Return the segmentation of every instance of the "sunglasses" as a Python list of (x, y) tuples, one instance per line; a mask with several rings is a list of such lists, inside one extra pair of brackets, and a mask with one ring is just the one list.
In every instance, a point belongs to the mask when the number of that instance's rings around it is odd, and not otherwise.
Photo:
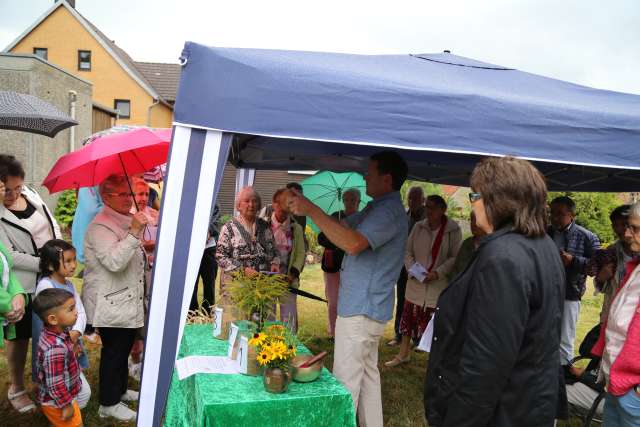
[(469, 201), (472, 203), (477, 201), (481, 199), (482, 197), (481, 193), (477, 192), (470, 192), (468, 196), (469, 196)]

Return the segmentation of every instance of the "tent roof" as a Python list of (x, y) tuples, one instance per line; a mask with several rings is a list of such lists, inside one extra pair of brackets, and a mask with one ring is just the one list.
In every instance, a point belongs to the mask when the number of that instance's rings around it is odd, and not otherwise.
[(366, 55), (246, 49), (214, 48), (188, 42), (183, 51), (184, 65), (175, 108), (175, 123), (194, 127), (215, 129), (236, 133), (231, 156), (235, 165), (261, 169), (301, 169), (362, 170), (363, 158), (384, 147), (401, 150), (410, 165), (410, 177), (449, 184), (467, 185), (469, 173), (477, 161), (484, 156), (514, 155), (532, 160), (546, 174), (550, 188), (560, 190), (591, 191), (635, 191), (640, 189), (640, 96), (595, 89), (445, 53), (414, 55)]

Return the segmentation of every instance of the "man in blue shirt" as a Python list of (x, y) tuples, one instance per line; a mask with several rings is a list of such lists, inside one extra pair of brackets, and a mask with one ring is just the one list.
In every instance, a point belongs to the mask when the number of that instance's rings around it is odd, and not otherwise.
[(570, 363), (574, 356), (574, 344), (576, 332), (576, 327), (580, 309), (580, 301), (586, 289), (586, 271), (587, 263), (600, 247), (600, 243), (598, 237), (590, 231), (575, 223), (576, 205), (572, 199), (566, 196), (560, 196), (552, 200), (550, 204), (550, 219), (551, 225), (547, 232), (557, 245), (563, 263), (565, 267), (566, 281), (565, 298), (561, 328), (560, 357), (566, 373), (569, 369)]
[(334, 362), (333, 373), (351, 393), (361, 426), (383, 426), (380, 381), (378, 366), (378, 344), (386, 324), (392, 317), (394, 302), (394, 285), (403, 264), (407, 234), (406, 215), (399, 192), (408, 174), (406, 162), (396, 152), (386, 151), (371, 156), (365, 181), (367, 186), (366, 193), (374, 199), (361, 211), (350, 216), (343, 222), (339, 222), (298, 193), (290, 199), (290, 207), (295, 214), (309, 216), (332, 243), (345, 251), (346, 255), (342, 264), (335, 337)]

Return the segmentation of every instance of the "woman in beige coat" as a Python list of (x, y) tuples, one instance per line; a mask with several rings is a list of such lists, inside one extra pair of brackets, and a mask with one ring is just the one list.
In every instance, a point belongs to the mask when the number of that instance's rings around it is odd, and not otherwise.
[(88, 321), (99, 330), (102, 344), (99, 373), (99, 414), (100, 418), (111, 417), (121, 421), (135, 420), (136, 413), (121, 402), (137, 400), (137, 392), (127, 389), (128, 371), (128, 357), (139, 329), (143, 326), (144, 320), (145, 273), (147, 265), (141, 239), (148, 220), (143, 212), (129, 213), (134, 201), (126, 176), (112, 175), (100, 184), (100, 193), (105, 205), (88, 227), (84, 242), (86, 262), (82, 298)]
[(440, 294), (448, 284), (447, 275), (453, 267), (462, 239), (462, 234), (458, 224), (446, 216), (447, 205), (443, 198), (437, 195), (431, 195), (426, 198), (426, 219), (416, 223), (407, 242), (405, 257), (405, 264), (408, 274), (408, 279), (405, 296), (405, 303), (400, 324), (400, 331), (402, 335), (399, 354), (384, 364), (390, 368), (410, 361), (410, 346), (412, 337), (420, 338), (435, 309), (438, 298)]

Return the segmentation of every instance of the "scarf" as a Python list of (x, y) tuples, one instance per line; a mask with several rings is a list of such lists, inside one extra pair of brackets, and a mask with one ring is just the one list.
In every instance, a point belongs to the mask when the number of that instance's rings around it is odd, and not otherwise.
[(271, 227), (274, 237), (276, 247), (280, 256), (281, 264), (286, 265), (290, 253), (293, 245), (293, 236), (291, 222), (289, 215), (282, 223), (279, 223), (274, 212), (271, 217)]
[(445, 216), (442, 224), (438, 231), (436, 238), (432, 246), (431, 259), (431, 264), (427, 271), (431, 272), (435, 265), (441, 246), (448, 218)]

